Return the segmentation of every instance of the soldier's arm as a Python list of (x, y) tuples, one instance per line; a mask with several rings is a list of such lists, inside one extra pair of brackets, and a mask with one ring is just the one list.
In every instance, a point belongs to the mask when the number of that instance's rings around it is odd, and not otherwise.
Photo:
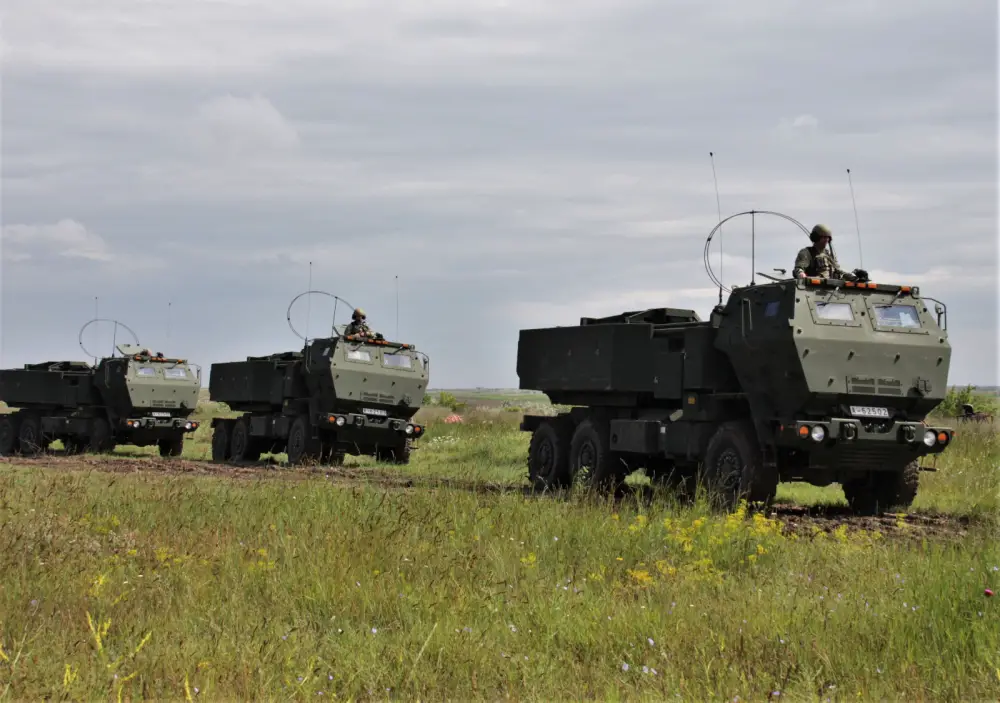
[(807, 249), (803, 249), (797, 254), (792, 272), (793, 277), (797, 278), (805, 276), (805, 271), (810, 264), (810, 257)]

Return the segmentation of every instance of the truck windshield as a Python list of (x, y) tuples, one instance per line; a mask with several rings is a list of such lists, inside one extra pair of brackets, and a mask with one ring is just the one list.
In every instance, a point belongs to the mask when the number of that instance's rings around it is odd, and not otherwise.
[(850, 303), (836, 303), (822, 302), (816, 301), (816, 306), (817, 314), (819, 318), (827, 320), (850, 321), (854, 320), (852, 309)]
[(176, 378), (187, 379), (187, 372), (185, 368), (175, 367), (171, 368), (164, 369), (164, 375), (168, 378)]
[(921, 328), (919, 316), (915, 307), (911, 305), (875, 305), (874, 309), (878, 325), (887, 327), (902, 328)]
[(150, 367), (138, 367), (136, 370), (137, 375), (146, 376), (155, 376), (156, 372), (154, 368)]
[(355, 361), (370, 362), (372, 358), (369, 351), (361, 349), (348, 349), (345, 353), (347, 359)]
[(408, 355), (404, 354), (383, 354), (383, 363), (385, 366), (408, 369), (412, 367), (412, 360)]

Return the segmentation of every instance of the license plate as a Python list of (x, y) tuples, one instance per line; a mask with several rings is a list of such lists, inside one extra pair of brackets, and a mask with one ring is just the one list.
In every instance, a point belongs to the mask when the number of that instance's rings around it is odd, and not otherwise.
[(163, 418), (168, 418), (172, 415), (168, 412), (155, 412), (155, 411), (150, 414), (154, 417)]
[(864, 417), (887, 418), (890, 416), (887, 408), (881, 407), (855, 406), (850, 407), (851, 414), (857, 417)]
[(362, 411), (364, 414), (384, 417), (388, 414), (386, 410), (382, 409), (363, 408)]

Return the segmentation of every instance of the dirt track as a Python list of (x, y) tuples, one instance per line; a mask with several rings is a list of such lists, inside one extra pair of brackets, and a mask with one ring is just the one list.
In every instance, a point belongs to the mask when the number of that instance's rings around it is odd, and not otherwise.
[[(0, 460), (0, 466), (35, 467), (58, 471), (94, 471), (112, 473), (142, 473), (175, 476), (207, 476), (247, 480), (314, 480), (319, 478), (337, 485), (367, 485), (394, 490), (445, 488), (483, 494), (518, 493), (530, 495), (532, 491), (527, 485), (495, 484), (478, 481), (406, 475), (404, 468), (350, 466), (309, 468), (281, 466), (271, 463), (260, 463), (249, 465), (221, 465), (205, 460), (169, 459), (147, 456), (64, 456), (57, 453), (37, 457)], [(901, 515), (889, 514), (878, 517), (853, 516), (845, 506), (817, 506), (813, 507), (778, 504), (768, 511), (768, 516), (782, 521), (786, 532), (812, 537), (817, 531), (830, 533), (845, 524), (850, 532), (864, 530), (898, 538), (960, 538), (977, 525), (974, 520), (964, 516), (943, 514), (937, 515), (920, 513)]]

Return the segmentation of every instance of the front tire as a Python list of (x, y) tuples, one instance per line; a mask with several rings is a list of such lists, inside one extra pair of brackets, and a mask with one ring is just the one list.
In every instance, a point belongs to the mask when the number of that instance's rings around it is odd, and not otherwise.
[(311, 436), (311, 426), (306, 416), (300, 416), (295, 419), (290, 430), (287, 442), (287, 453), (289, 465), (296, 465), (316, 462), (320, 457), (321, 451), (320, 442)]
[(898, 509), (908, 510), (916, 497), (919, 483), (919, 460), (913, 460), (900, 471), (894, 472), (869, 472), (866, 476), (845, 482), (842, 487), (848, 504), (857, 515), (872, 516)]
[(102, 417), (98, 417), (93, 420), (91, 431), (91, 435), (89, 439), (89, 449), (95, 453), (109, 453), (115, 449), (115, 443), (112, 437), (110, 424), (106, 418)]
[(178, 457), (182, 455), (184, 438), (182, 434), (178, 434), (168, 438), (160, 439), (158, 442), (159, 453), (161, 457)]
[(710, 493), (709, 498), (726, 510), (733, 510), (742, 499), (751, 503), (771, 504), (775, 496), (779, 477), (776, 468), (766, 466), (752, 423), (748, 421), (732, 421), (721, 424), (709, 441), (704, 458), (704, 482)]
[(391, 463), (401, 465), (409, 464), (412, 447), (412, 439), (407, 437), (402, 445), (387, 447), (380, 447), (376, 449), (376, 457), (377, 461)]

